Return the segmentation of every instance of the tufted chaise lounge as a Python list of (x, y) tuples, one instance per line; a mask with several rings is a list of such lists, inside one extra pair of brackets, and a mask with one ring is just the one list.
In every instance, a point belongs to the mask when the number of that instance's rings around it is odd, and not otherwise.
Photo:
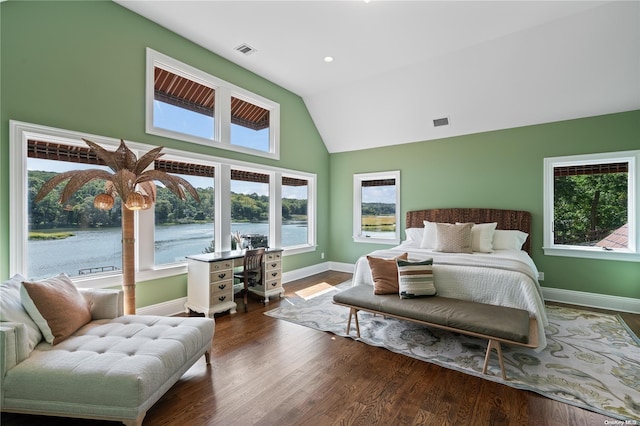
[(117, 420), (129, 425), (140, 425), (148, 409), (204, 354), (208, 365), (214, 329), (214, 321), (209, 318), (122, 315), (122, 292), (115, 290), (82, 290), (82, 294), (90, 305), (92, 321), (78, 329), (72, 336), (54, 346), (42, 340), (30, 351), (26, 324), (4, 321), (0, 323), (1, 411), (8, 412), (113, 420)]

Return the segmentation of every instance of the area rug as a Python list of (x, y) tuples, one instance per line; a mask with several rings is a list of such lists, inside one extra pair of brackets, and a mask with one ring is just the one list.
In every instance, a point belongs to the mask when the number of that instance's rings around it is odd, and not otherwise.
[[(361, 336), (359, 340), (367, 344), (385, 348), (394, 352), (520, 389), (532, 391), (549, 398), (596, 412), (634, 424), (640, 423), (640, 341), (619, 316), (548, 305), (547, 310), (550, 325), (546, 329), (548, 345), (541, 353), (525, 348), (503, 345), (503, 355), (508, 381), (502, 380), (494, 351), (487, 376), (481, 373), (487, 344), (485, 340), (422, 326), (411, 322), (377, 316), (363, 312), (359, 313)], [(345, 337), (349, 308), (332, 304), (333, 291), (308, 300), (291, 299), (289, 304), (264, 313), (269, 316)], [(351, 284), (347, 282), (336, 286), (338, 290), (348, 288)], [(352, 323), (351, 338), (356, 339)]]

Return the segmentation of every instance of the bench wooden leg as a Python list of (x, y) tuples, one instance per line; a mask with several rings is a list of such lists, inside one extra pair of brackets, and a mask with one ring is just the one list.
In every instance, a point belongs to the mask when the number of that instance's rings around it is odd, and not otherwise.
[(491, 349), (495, 348), (496, 350), (501, 370), (501, 373), (503, 380), (507, 380), (503, 359), (500, 342), (495, 340), (491, 339), (488, 344), (484, 363), (482, 373), (486, 374), (491, 353)]
[(352, 307), (349, 314), (347, 327), (346, 330), (346, 334), (348, 335), (350, 334), (350, 330), (352, 317), (356, 318), (355, 319), (355, 323), (356, 327), (357, 337), (360, 338), (360, 333), (358, 317), (357, 315), (358, 311), (357, 309)]

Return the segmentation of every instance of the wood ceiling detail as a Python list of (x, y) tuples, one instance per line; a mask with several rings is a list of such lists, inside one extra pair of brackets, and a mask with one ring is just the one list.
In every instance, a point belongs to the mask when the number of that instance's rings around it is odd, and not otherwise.
[[(155, 66), (154, 71), (154, 98), (159, 101), (212, 117), (214, 117), (215, 105), (215, 89)], [(255, 130), (269, 129), (269, 110), (231, 96), (231, 123)]]

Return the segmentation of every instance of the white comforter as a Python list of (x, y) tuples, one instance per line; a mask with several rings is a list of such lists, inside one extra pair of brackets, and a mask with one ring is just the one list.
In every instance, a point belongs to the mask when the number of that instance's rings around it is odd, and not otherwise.
[[(434, 283), (439, 296), (475, 301), (490, 304), (512, 307), (526, 310), (537, 319), (539, 340), (538, 350), (544, 349), (547, 344), (544, 328), (548, 323), (542, 293), (537, 279), (538, 271), (533, 261), (526, 252), (515, 250), (498, 250), (492, 253), (457, 254), (435, 252), (429, 249), (421, 249), (417, 243), (406, 242), (391, 249), (373, 251), (370, 256), (385, 258), (391, 258), (407, 252), (410, 260), (421, 260), (433, 257)], [(353, 278), (353, 285), (367, 284), (373, 285), (371, 270), (365, 255), (356, 262)]]

